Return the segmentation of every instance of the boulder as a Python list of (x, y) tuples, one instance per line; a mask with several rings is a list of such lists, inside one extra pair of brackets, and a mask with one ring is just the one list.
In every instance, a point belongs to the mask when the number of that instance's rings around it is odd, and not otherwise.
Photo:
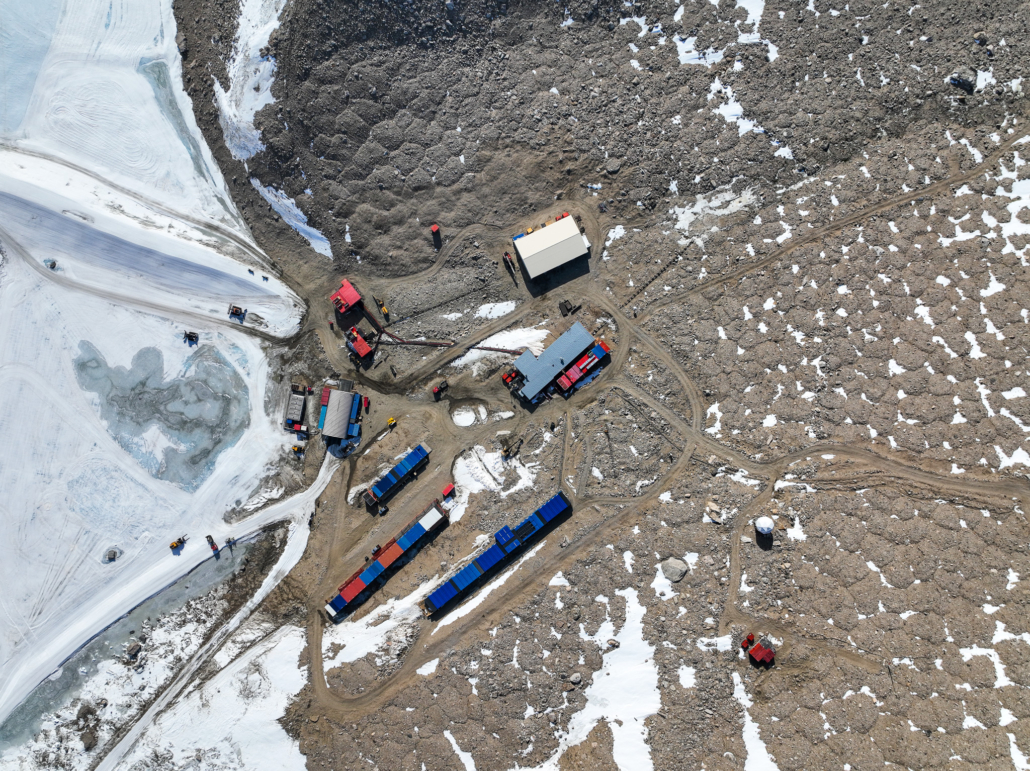
[(672, 557), (661, 563), (662, 574), (670, 581), (675, 583), (681, 581), (688, 571), (688, 566), (682, 560)]

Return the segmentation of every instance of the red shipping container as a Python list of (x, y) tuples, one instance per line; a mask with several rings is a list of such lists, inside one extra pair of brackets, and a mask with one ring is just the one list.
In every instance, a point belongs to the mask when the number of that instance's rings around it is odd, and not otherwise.
[(557, 383), (563, 390), (567, 390), (571, 387), (571, 383), (565, 375), (563, 375), (558, 378)]
[(402, 555), (404, 551), (396, 542), (383, 552), (383, 553), (377, 560), (384, 568), (388, 567)]
[(366, 586), (364, 582), (360, 579), (355, 579), (355, 580), (346, 585), (340, 593), (346, 602), (351, 602)]
[(442, 494), (444, 498), (451, 496), (454, 492), (455, 488), (453, 484), (449, 484), (443, 489)]

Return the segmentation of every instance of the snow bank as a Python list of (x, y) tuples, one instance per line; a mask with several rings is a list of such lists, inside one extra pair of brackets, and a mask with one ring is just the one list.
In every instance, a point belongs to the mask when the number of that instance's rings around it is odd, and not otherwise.
[(778, 771), (776, 764), (766, 747), (760, 736), (759, 726), (751, 717), (748, 710), (754, 705), (747, 693), (739, 673), (733, 672), (734, 691), (733, 696), (742, 707), (744, 716), (743, 739), (747, 755), (744, 765), (745, 771)]
[[(483, 340), (478, 344), (481, 346), (514, 350), (521, 348), (527, 348), (537, 355), (543, 352), (544, 348), (543, 342), (549, 334), (548, 330), (535, 327), (504, 330)], [(476, 349), (469, 351), (454, 361), (451, 366), (459, 369), (471, 366), (474, 374), (478, 374), (477, 364), (488, 358), (492, 359), (508, 355), (500, 353)]]
[(505, 302), (489, 303), (480, 306), (475, 315), (478, 318), (497, 319), (514, 311), (517, 305), (517, 301), (503, 301)]
[(388, 649), (405, 649), (409, 638), (422, 614), (418, 604), (443, 581), (438, 576), (421, 586), (414, 592), (400, 599), (391, 599), (359, 619), (354, 620), (348, 619), (325, 630), (322, 639), (322, 654), (325, 660), (324, 669), (326, 673), (342, 664), (356, 661), (371, 653), (381, 656)]
[(250, 178), (251, 183), (257, 191), (272, 207), (281, 218), (300, 235), (307, 240), (314, 251), (327, 257), (333, 258), (331, 246), (328, 240), (321, 232), (307, 224), (307, 216), (300, 210), (295, 201), (284, 192), (269, 186), (262, 185), (260, 181), (255, 178)]
[(273, 57), (261, 55), (261, 50), (267, 46), (271, 34), (279, 25), (279, 17), (286, 4), (286, 0), (245, 0), (241, 4), (237, 30), (230, 59), (226, 66), (229, 82), (228, 92), (216, 78), (214, 85), (215, 102), (219, 112), (219, 119), (226, 145), (236, 160), (246, 160), (265, 148), (253, 123), (256, 112), (274, 101), (271, 93), (276, 67)]
[[(453, 505), (450, 511), (450, 519), (452, 523), (461, 519), (472, 494), (488, 491), (498, 492), (502, 498), (522, 489), (533, 486), (539, 464), (535, 462), (524, 463), (518, 458), (505, 460), (500, 452), (487, 453), (482, 446), (477, 445), (471, 450), (458, 457), (454, 464), (452, 473), (456, 490)], [(516, 480), (512, 486), (504, 488), (510, 470), (516, 473)]]
[(498, 577), (478, 590), (472, 598), (443, 617), (434, 628), (432, 634), (444, 627), (472, 613), (491, 593), (502, 585), (529, 560), (533, 558), (547, 542), (542, 540), (538, 545), (524, 555), (513, 565)]

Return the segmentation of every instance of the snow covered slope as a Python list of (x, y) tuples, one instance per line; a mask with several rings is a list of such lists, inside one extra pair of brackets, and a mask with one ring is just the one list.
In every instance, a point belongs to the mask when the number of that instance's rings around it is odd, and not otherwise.
[[(267, 261), (235, 211), (182, 90), (171, 0), (144, 0), (112, 4), (106, 0), (41, 0), (30, 5), (0, 0), (0, 66), (5, 74), (0, 92), (0, 330), (0, 519), (7, 537), (0, 565), (0, 720), (74, 650), (111, 621), (209, 556), (205, 533), (221, 541), (292, 513), (285, 501), (230, 529), (221, 519), (225, 510), (248, 498), (290, 439), (265, 411), (270, 369), (259, 335), (226, 319), (228, 302), (248, 307), (247, 327), (271, 338), (295, 333), (304, 309), (299, 298), (272, 274), (261, 275)], [(171, 554), (167, 543), (185, 532), (192, 537), (180, 555)], [(181, 342), (184, 328), (200, 333), (200, 345), (191, 349)], [(113, 563), (104, 559), (111, 548), (120, 554)]]

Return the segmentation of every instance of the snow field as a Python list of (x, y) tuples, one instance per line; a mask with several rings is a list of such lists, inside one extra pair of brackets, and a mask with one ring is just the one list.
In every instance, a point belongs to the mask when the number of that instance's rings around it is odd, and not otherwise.
[(276, 721), (284, 715), (289, 703), (307, 682), (307, 672), (298, 663), (306, 638), (303, 628), (286, 626), (277, 630), (222, 669), (209, 680), (174, 703), (153, 722), (123, 762), (123, 767), (154, 769), (193, 764), (205, 771), (243, 771), (247, 769), (268, 768), (303, 771), (306, 761), (297, 744)]

